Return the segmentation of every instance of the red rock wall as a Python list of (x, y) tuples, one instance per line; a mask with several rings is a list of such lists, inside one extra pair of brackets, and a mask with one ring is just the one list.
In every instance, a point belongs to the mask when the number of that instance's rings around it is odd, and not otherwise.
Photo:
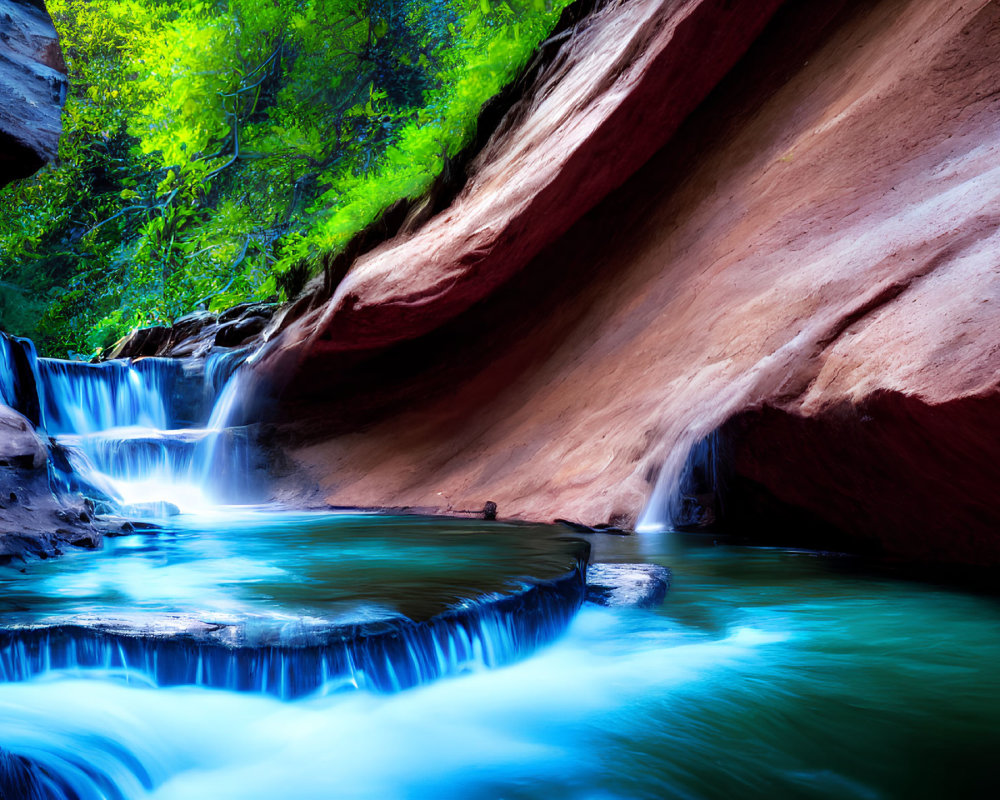
[[(763, 415), (735, 445), (736, 468), (774, 493), (894, 552), (945, 559), (996, 561), (1000, 511), (990, 507), (1000, 481), (1000, 439), (992, 422), (1000, 381), (1000, 6), (980, 0), (960, 5), (942, 0), (884, 0), (876, 3), (789, 3), (735, 70), (651, 162), (486, 299), (435, 332), (361, 359), (334, 356), (344, 341), (385, 344), (381, 333), (368, 340), (362, 320), (369, 308), (418, 306), (421, 320), (482, 261), (482, 252), (450, 209), (430, 224), (450, 263), (449, 280), (407, 297), (408, 241), (395, 242), (372, 256), (393, 252), (400, 289), (387, 278), (371, 285), (364, 264), (345, 287), (360, 315), (340, 326), (332, 323), (347, 295), (339, 292), (323, 320), (323, 346), (300, 334), (305, 365), (286, 396), (286, 412), (300, 419), (295, 457), (316, 485), (314, 499), (339, 504), (472, 508), (494, 499), (505, 517), (636, 520), (658, 482), (669, 488), (693, 443), (735, 416)], [(606, 138), (622, 147), (638, 136), (625, 117)], [(595, 167), (620, 157), (620, 150), (595, 153)], [(281, 491), (302, 498), (302, 484), (290, 479)], [(456, 308), (445, 298), (441, 319), (451, 318)], [(570, 113), (552, 138), (573, 129)], [(422, 322), (392, 330), (424, 332)], [(832, 480), (836, 471), (858, 479)]]
[(498, 288), (650, 158), (741, 56), (783, 0), (736, 3), (727, 0), (611, 0), (574, 27), (552, 65), (540, 75), (530, 95), (471, 165), (469, 182), (450, 207), (412, 235), (395, 239), (358, 260), (322, 312), (304, 321), (294, 335), (309, 338), (310, 355), (378, 348), (419, 336), (442, 325)]

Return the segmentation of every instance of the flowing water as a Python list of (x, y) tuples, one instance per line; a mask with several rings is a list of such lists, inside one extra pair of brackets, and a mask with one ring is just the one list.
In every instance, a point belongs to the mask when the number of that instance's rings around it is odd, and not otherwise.
[[(115, 669), (55, 672), (30, 681), (0, 685), (0, 743), (72, 786), (78, 797), (233, 798), (660, 798), (800, 797), (805, 798), (992, 797), (1000, 786), (993, 763), (1000, 739), (1000, 606), (996, 599), (860, 572), (846, 559), (792, 551), (718, 545), (694, 536), (653, 534), (595, 541), (599, 559), (655, 561), (672, 567), (675, 581), (663, 607), (652, 612), (585, 607), (558, 640), (499, 669), (472, 669), (401, 693), (321, 691), (290, 702), (263, 695), (192, 687), (163, 688)], [(115, 592), (151, 607), (176, 579), (178, 593), (196, 606), (217, 573), (222, 593), (254, 604), (278, 591), (273, 602), (284, 608), (315, 606), (307, 585), (325, 569), (300, 554), (277, 559), (278, 570), (301, 558), (304, 581), (280, 581), (257, 543), (245, 555), (216, 551), (204, 567), (191, 551), (186, 575), (155, 580), (151, 572), (172, 569), (170, 556), (123, 554), (122, 563), (146, 560), (132, 589), (124, 572), (57, 561), (18, 594), (22, 605), (48, 593), (71, 604), (104, 602)], [(445, 585), (462, 584), (475, 556), (452, 572), (433, 534), (424, 554)], [(351, 537), (384, 535), (381, 526), (404, 528), (413, 521), (351, 518)], [(403, 579), (409, 587), (428, 600), (423, 580)], [(354, 568), (331, 564), (342, 578)], [(409, 595), (388, 588), (381, 597)], [(435, 521), (419, 523), (431, 535)], [(103, 555), (108, 566), (120, 557)]]
[(248, 392), (238, 370), (247, 353), (225, 353), (200, 366), (152, 359), (95, 366), (35, 358), (30, 344), (0, 338), (0, 399), (31, 417), (57, 441), (55, 488), (84, 488), (120, 511), (181, 512), (158, 528), (107, 541), (103, 550), (0, 568), (0, 794), (1, 800), (411, 798), (602, 800), (609, 798), (839, 798), (996, 797), (1000, 791), (994, 760), (1000, 748), (1000, 603), (997, 599), (864, 570), (847, 558), (799, 551), (741, 547), (694, 535), (654, 532), (628, 537), (587, 535), (597, 561), (663, 563), (675, 576), (666, 603), (655, 611), (581, 607), (587, 545), (563, 528), (357, 514), (291, 514), (215, 505), (253, 490), (245, 481), (255, 458), (251, 439), (236, 424)]
[(57, 446), (52, 481), (55, 489), (83, 492), (97, 499), (103, 506), (133, 516), (158, 517), (177, 512), (208, 513), (219, 503), (250, 502), (259, 492), (252, 440), (241, 415), (255, 391), (240, 368), (251, 353), (245, 349), (214, 352), (205, 361), (151, 358), (93, 363), (36, 357), (32, 343), (0, 335), (0, 401), (27, 415)]

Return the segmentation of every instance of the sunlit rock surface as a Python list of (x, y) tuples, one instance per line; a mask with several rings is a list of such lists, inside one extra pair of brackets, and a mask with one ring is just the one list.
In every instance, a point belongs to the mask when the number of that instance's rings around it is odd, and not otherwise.
[[(283, 488), (287, 496), (338, 504), (469, 508), (490, 496), (508, 517), (662, 524), (672, 488), (692, 445), (737, 416), (729, 443), (734, 471), (772, 495), (889, 552), (930, 559), (1000, 563), (999, 442), (994, 421), (1000, 405), (1000, 271), (997, 267), (1000, 185), (1000, 9), (993, 3), (902, 0), (818, 4), (801, 1), (787, 4), (736, 69), (648, 164), (565, 234), (566, 215), (535, 211), (533, 192), (546, 197), (546, 175), (570, 175), (555, 205), (607, 191), (644, 159), (648, 128), (665, 125), (676, 98), (670, 91), (642, 92), (649, 48), (624, 46), (640, 29), (647, 43), (666, 33), (675, 17), (653, 2), (613, 5), (592, 21), (552, 87), (537, 86), (539, 116), (522, 116), (488, 148), (493, 157), (457, 202), (410, 239), (395, 241), (360, 261), (322, 315), (301, 323), (303, 367), (285, 397), (288, 416), (301, 421), (289, 433), (306, 478)], [(600, 63), (628, 80), (597, 83), (624, 108), (640, 92), (642, 113), (609, 113), (594, 127), (593, 105), (566, 95)], [(484, 296), (474, 308), (432, 333), (359, 360), (331, 354), (424, 333)], [(472, 204), (479, 184), (521, 227), (478, 216)], [(719, 63), (707, 46), (696, 55), (684, 48), (683, 83)], [(572, 172), (573, 151), (590, 140), (604, 143), (585, 156), (594, 181)], [(723, 15), (752, 4), (703, 4)], [(561, 234), (513, 278), (523, 258)]]
[(56, 155), (61, 128), (60, 112), (67, 92), (66, 68), (56, 34), (42, 0), (0, 0), (0, 186), (33, 173)]

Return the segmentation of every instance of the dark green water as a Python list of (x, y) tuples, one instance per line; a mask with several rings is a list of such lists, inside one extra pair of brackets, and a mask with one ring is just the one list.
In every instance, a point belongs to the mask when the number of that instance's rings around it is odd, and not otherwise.
[[(711, 540), (668, 534), (647, 534), (630, 538), (592, 537), (599, 560), (654, 561), (672, 567), (675, 581), (664, 607), (652, 612), (585, 608), (561, 640), (518, 664), (448, 679), (388, 697), (358, 692), (283, 702), (271, 698), (202, 689), (129, 686), (110, 675), (66, 675), (0, 687), (0, 745), (55, 763), (73, 753), (109, 776), (124, 798), (490, 798), (602, 800), (611, 798), (937, 798), (998, 796), (996, 757), (1000, 749), (1000, 605), (996, 598), (861, 572), (843, 559), (779, 550), (711, 545)], [(278, 576), (270, 575), (249, 593), (274, 597)], [(375, 536), (393, 520), (372, 518), (356, 523)], [(63, 566), (51, 564), (53, 582)], [(283, 608), (301, 603), (285, 597)]]
[(552, 579), (575, 568), (582, 548), (562, 530), (540, 525), (511, 525), (470, 520), (342, 514), (275, 514), (231, 509), (215, 517), (176, 517), (163, 532), (108, 539), (97, 553), (77, 552), (54, 561), (33, 563), (26, 569), (0, 567), (0, 623), (49, 616), (117, 616), (128, 613), (193, 615), (206, 620), (253, 618), (293, 619), (300, 617), (348, 621), (403, 615), (419, 621), (478, 596), (507, 592), (531, 579)]

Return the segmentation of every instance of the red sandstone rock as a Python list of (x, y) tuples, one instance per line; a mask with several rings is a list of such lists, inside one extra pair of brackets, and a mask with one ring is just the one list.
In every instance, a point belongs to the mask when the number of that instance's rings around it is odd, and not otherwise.
[(59, 553), (67, 546), (93, 548), (99, 546), (101, 535), (91, 522), (89, 513), (80, 497), (56, 497), (50, 489), (48, 471), (48, 451), (28, 420), (16, 411), (0, 404), (0, 566), (18, 557), (33, 556), (47, 557)]
[(311, 337), (310, 351), (366, 350), (413, 338), (434, 329), (494, 291), (653, 155), (741, 56), (782, 0), (763, 0), (735, 4), (726, 0), (631, 0), (626, 4), (612, 2), (577, 26), (550, 68), (542, 74), (529, 102), (515, 109), (508, 132), (495, 137), (471, 165), (469, 182), (449, 209), (431, 220), (412, 237), (400, 236), (356, 262), (322, 313), (308, 317), (294, 337)]
[[(315, 500), (339, 504), (471, 508), (493, 498), (504, 517), (636, 520), (657, 481), (668, 487), (694, 442), (738, 416), (735, 468), (776, 495), (890, 551), (916, 557), (1000, 563), (1000, 438), (995, 421), (1000, 401), (1000, 6), (985, 1), (885, 0), (875, 3), (816, 4), (803, 0), (785, 8), (738, 69), (650, 163), (489, 298), (438, 331), (359, 362), (328, 355), (424, 332), (496, 287), (569, 220), (525, 213), (552, 182), (563, 205), (578, 185), (588, 204), (640, 161), (626, 152), (635, 140), (641, 154), (650, 119), (671, 120), (672, 94), (644, 95), (644, 115), (607, 113), (596, 127), (588, 105), (561, 99), (560, 88), (587, 82), (588, 59), (570, 64), (541, 107), (554, 109), (503, 135), (533, 146), (497, 155), (454, 206), (409, 240), (392, 242), (360, 263), (326, 311), (296, 332), (306, 364), (285, 398), (290, 412), (303, 417), (296, 456), (315, 482)], [(510, 189), (510, 226), (493, 227), (474, 200), (476, 188)], [(609, 91), (621, 108), (644, 86), (642, 61)], [(593, 182), (574, 172), (573, 148), (602, 141), (577, 169), (594, 168)], [(656, 3), (629, 3), (604, 12), (609, 16), (663, 12)], [(513, 267), (483, 276), (494, 253), (511, 253)], [(322, 344), (309, 339), (319, 329), (331, 337)], [(688, 53), (687, 76), (701, 65)], [(601, 37), (591, 29), (579, 47)], [(607, 45), (631, 40), (620, 32)]]

